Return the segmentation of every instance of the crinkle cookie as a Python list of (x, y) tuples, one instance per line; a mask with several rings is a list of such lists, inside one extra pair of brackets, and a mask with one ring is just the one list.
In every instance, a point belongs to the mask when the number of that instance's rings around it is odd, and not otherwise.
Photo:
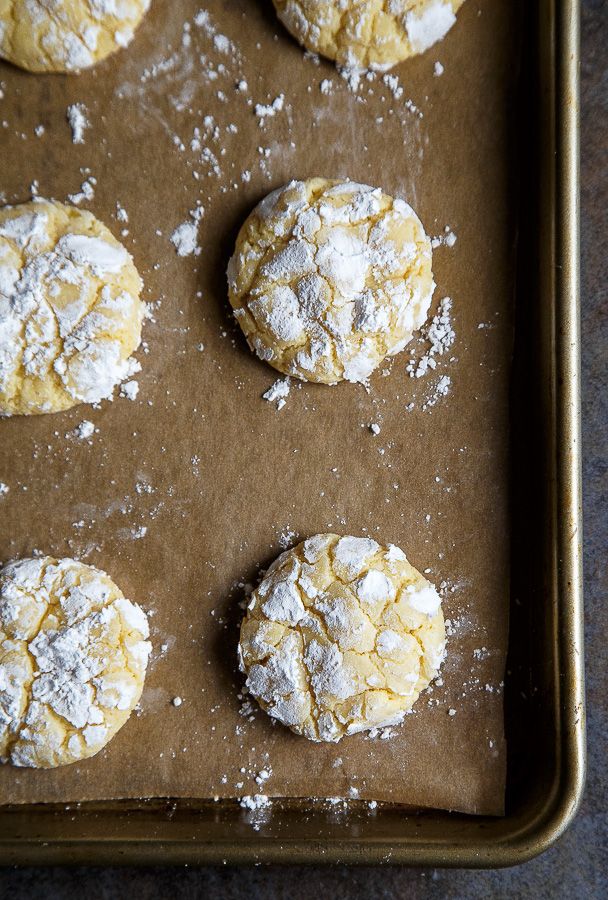
[(273, 0), (280, 19), (295, 38), (308, 50), (336, 61), (338, 65), (351, 69), (372, 69), (384, 71), (401, 61), (423, 52), (445, 36), (456, 20), (456, 12), (465, 0)]
[(140, 344), (145, 305), (139, 298), (142, 283), (131, 256), (103, 224), (88, 212), (53, 201), (34, 201), (0, 209), (0, 415), (51, 413), (66, 409), (82, 402), (91, 403), (111, 398), (116, 385), (139, 370), (140, 366), (131, 356)]
[(0, 56), (21, 68), (34, 72), (75, 72), (89, 67), (129, 44), (137, 27), (150, 5), (150, 0), (0, 0)]
[(268, 195), (250, 214), (240, 231), (228, 269), (229, 297), (236, 317), (252, 349), (277, 370), (307, 381), (335, 384), (340, 381), (365, 382), (381, 361), (403, 349), (427, 318), (434, 288), (431, 244), (418, 217), (405, 201), (388, 196), (379, 189), (351, 182), (314, 178), (304, 181), (294, 181)]
[(139, 606), (127, 599), (105, 572), (74, 560), (45, 557), (15, 560), (0, 569), (0, 760), (18, 766), (52, 768), (91, 757), (104, 747), (126, 722), (141, 696), (151, 646), (148, 639), (148, 618)]
[(277, 558), (252, 596), (240, 630), (239, 659), (248, 689), (265, 711), (297, 733), (315, 741), (338, 741), (345, 735), (399, 723), (437, 674), (444, 656), (445, 630), (440, 598), (434, 586), (409, 564), (404, 553), (394, 545), (383, 547), (369, 538), (315, 535)]

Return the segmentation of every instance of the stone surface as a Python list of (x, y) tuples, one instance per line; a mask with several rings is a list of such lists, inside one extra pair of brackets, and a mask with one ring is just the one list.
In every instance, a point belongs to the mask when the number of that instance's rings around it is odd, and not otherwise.
[(583, 0), (582, 69), (582, 276), (585, 565), (589, 770), (585, 799), (577, 819), (558, 845), (537, 859), (515, 869), (483, 872), (391, 868), (373, 869), (308, 869), (305, 879), (297, 868), (252, 869), (38, 869), (4, 870), (0, 875), (0, 898), (39, 900), (85, 897), (89, 900), (134, 897), (144, 900), (173, 896), (183, 898), (220, 897), (224, 900), (267, 898), (313, 898), (322, 893), (335, 899), (360, 897), (419, 898), (596, 898), (608, 896), (606, 849), (608, 842), (608, 780), (604, 754), (608, 739), (608, 658), (605, 636), (608, 630), (606, 544), (608, 529), (608, 270), (605, 240), (608, 232), (606, 162), (608, 142), (608, 3), (604, 0)]

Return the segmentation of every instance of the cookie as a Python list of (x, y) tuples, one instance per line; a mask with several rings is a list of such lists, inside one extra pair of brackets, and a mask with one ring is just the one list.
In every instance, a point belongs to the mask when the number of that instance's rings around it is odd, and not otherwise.
[(240, 630), (239, 663), (246, 676), (246, 687), (265, 711), (296, 733), (314, 741), (337, 741), (346, 735), (400, 723), (422, 692), (438, 674), (445, 648), (445, 630), (440, 598), (433, 585), (409, 564), (404, 553), (394, 545), (383, 547), (370, 538), (326, 534), (314, 536), (278, 557), (252, 595)]
[(400, 352), (427, 318), (434, 288), (431, 244), (417, 215), (405, 201), (390, 197), (377, 188), (345, 181), (316, 178), (293, 182), (271, 193), (255, 208), (241, 228), (228, 269), (229, 297), (234, 313), (253, 351), (277, 370), (307, 381), (335, 384), (340, 381), (365, 382), (386, 357)]
[(0, 57), (30, 72), (76, 72), (89, 67), (129, 44), (137, 27), (150, 5), (150, 0), (0, 0)]
[(456, 12), (465, 0), (358, 0), (273, 0), (279, 18), (295, 38), (308, 50), (334, 60), (341, 67), (360, 70), (368, 69), (385, 71), (397, 63), (426, 50), (444, 37), (456, 20)]
[(12, 561), (0, 570), (0, 759), (16, 766), (52, 768), (88, 758), (100, 751), (126, 722), (141, 696), (150, 648), (147, 617), (139, 606), (124, 597), (120, 590), (104, 572), (74, 560), (46, 557)]
[(130, 356), (140, 344), (145, 305), (139, 298), (142, 282), (129, 253), (91, 213), (53, 201), (34, 201), (23, 205), (0, 207), (0, 415), (51, 413), (66, 409), (80, 403), (92, 403), (111, 398), (116, 385), (139, 370), (139, 364)]

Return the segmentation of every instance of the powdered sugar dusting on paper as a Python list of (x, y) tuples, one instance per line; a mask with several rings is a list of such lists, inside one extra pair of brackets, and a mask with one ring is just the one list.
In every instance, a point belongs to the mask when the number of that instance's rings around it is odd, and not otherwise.
[(68, 106), (66, 115), (72, 132), (72, 140), (74, 144), (85, 144), (84, 138), (85, 130), (90, 127), (90, 123), (87, 117), (87, 110), (85, 105), (81, 103), (76, 103)]
[(193, 255), (198, 256), (201, 252), (201, 248), (198, 244), (198, 226), (204, 214), (204, 207), (198, 206), (190, 212), (190, 219), (179, 225), (172, 233), (170, 239), (176, 250), (178, 255), (183, 257)]
[(263, 398), (267, 401), (276, 405), (277, 412), (281, 410), (285, 404), (290, 392), (291, 382), (288, 377), (283, 379), (277, 379), (269, 389), (263, 393)]

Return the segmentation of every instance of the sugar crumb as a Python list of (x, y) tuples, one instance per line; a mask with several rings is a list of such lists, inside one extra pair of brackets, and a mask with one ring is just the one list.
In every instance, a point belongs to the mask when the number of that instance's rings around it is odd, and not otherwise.
[(285, 404), (291, 388), (291, 383), (289, 377), (282, 379), (277, 379), (269, 389), (263, 393), (262, 397), (267, 401), (275, 403), (277, 411), (281, 410)]
[(139, 393), (139, 383), (135, 380), (129, 380), (121, 385), (120, 392), (120, 396), (129, 400), (134, 401)]
[(74, 144), (84, 144), (84, 133), (87, 128), (91, 126), (86, 114), (87, 112), (86, 106), (82, 103), (75, 103), (67, 106), (66, 117), (72, 131), (72, 140)]
[(84, 420), (75, 428), (73, 433), (76, 438), (80, 440), (85, 440), (91, 437), (95, 431), (95, 427), (94, 423), (88, 420)]

